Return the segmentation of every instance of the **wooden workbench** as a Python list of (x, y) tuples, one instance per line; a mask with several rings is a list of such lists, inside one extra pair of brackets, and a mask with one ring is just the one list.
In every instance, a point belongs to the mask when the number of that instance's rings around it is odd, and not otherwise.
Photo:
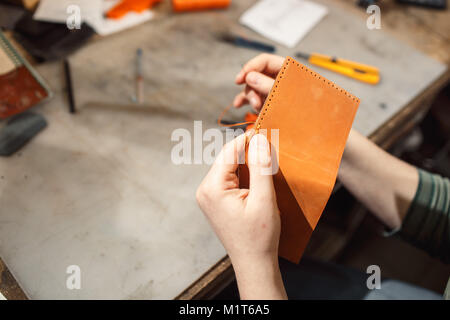
[[(412, 7), (406, 10), (402, 7), (388, 2), (384, 8), (382, 5), (382, 20), (383, 30), (391, 33), (396, 37), (412, 46), (444, 63), (449, 65), (449, 43), (447, 35), (449, 17), (448, 12), (430, 12)], [(371, 135), (371, 139), (384, 147), (388, 147), (409, 130), (418, 122), (426, 111), (437, 92), (448, 82), (449, 76), (448, 72), (436, 80), (413, 99), (399, 112)], [(356, 211), (354, 219), (350, 219), (346, 230), (336, 230), (331, 226), (319, 226), (314, 235), (308, 250), (309, 255), (325, 259), (329, 259), (336, 255), (346, 243), (352, 230), (356, 228), (361, 218)], [(200, 298), (206, 298), (211, 296), (230, 281), (233, 275), (229, 259), (224, 257), (207, 271), (203, 276), (186, 290), (177, 297), (181, 299)], [(0, 279), (0, 289), (6, 297), (12, 299), (24, 297), (17, 285), (13, 283), (11, 275), (0, 260), (0, 271), (2, 275)], [(355, 7), (352, 1), (339, 1), (339, 5), (362, 19), (367, 16), (362, 9)], [(167, 3), (157, 10), (160, 10), (158, 19), (163, 19), (167, 14)], [(221, 108), (218, 104), (216, 110), (212, 110), (208, 116), (213, 118), (216, 111)], [(252, 1), (246, 1), (242, 6), (247, 8)], [(222, 101), (229, 100), (229, 97), (224, 97)], [(112, 36), (118, 39), (121, 35)], [(178, 112), (171, 115), (177, 117)], [(231, 90), (226, 95), (232, 94)], [(321, 232), (322, 228), (327, 232)], [(143, 299), (142, 293), (139, 297)], [(197, 92), (206, 95), (207, 93)]]
[[(392, 1), (383, 0), (380, 4), (382, 15), (382, 29), (402, 41), (448, 66), (447, 72), (429, 86), (399, 112), (377, 130), (368, 137), (383, 148), (387, 149), (413, 129), (423, 118), (437, 95), (450, 81), (450, 10), (443, 11), (427, 10), (420, 7), (405, 6)], [(318, 259), (329, 260), (335, 258), (348, 242), (353, 233), (363, 220), (366, 211), (357, 205), (355, 210), (348, 215), (345, 230), (335, 228), (319, 223), (307, 249), (306, 254)], [(213, 297), (231, 282), (235, 277), (229, 257), (225, 257), (213, 266), (199, 279), (177, 297), (179, 299), (207, 299)], [(337, 0), (336, 2), (340, 7), (363, 19), (368, 17), (363, 9), (355, 5), (355, 1), (349, 0)]]

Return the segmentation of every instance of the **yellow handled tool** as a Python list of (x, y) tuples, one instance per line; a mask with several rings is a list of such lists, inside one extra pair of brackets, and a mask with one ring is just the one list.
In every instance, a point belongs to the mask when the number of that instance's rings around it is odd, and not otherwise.
[(371, 66), (351, 61), (333, 57), (328, 56), (321, 54), (315, 53), (307, 54), (298, 52), (295, 56), (306, 59), (312, 64), (331, 70), (344, 75), (358, 80), (364, 82), (371, 84), (376, 84), (380, 81), (380, 76), (378, 68)]

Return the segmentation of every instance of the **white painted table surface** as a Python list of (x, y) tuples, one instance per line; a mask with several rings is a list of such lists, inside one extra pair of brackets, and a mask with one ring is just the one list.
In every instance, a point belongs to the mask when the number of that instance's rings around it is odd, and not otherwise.
[[(75, 116), (68, 115), (65, 98), (59, 93), (60, 71), (59, 64), (40, 68), (56, 92), (55, 99), (41, 108), (50, 125), (21, 152), (9, 159), (0, 159), (0, 209), (0, 251), (4, 260), (29, 297), (40, 299), (55, 298), (118, 299), (139, 298), (143, 299), (160, 298), (164, 299), (173, 298), (203, 273), (211, 265), (226, 253), (211, 230), (195, 202), (195, 189), (208, 169), (207, 165), (177, 166), (171, 163), (170, 154), (173, 143), (169, 140), (172, 130), (193, 123), (174, 117), (169, 117), (155, 113), (134, 113), (126, 110), (114, 112), (85, 109)], [(80, 265), (82, 278), (82, 290), (71, 290), (66, 289), (66, 268), (70, 265)]]
[[(173, 165), (169, 153), (175, 144), (170, 139), (172, 131), (177, 128), (187, 128), (192, 132), (193, 120), (203, 120), (204, 128), (214, 127), (217, 116), (239, 90), (232, 82), (242, 64), (258, 52), (217, 42), (211, 32), (229, 28), (257, 39), (265, 40), (237, 23), (238, 16), (255, 1), (247, 0), (233, 3), (229, 10), (169, 16), (92, 43), (71, 57), (78, 114), (70, 116), (63, 92), (64, 80), (60, 63), (51, 63), (40, 66), (38, 70), (56, 93), (51, 101), (35, 109), (47, 118), (49, 126), (21, 151), (10, 158), (0, 158), (0, 255), (29, 297), (36, 299), (170, 299), (176, 296), (226, 254), (213, 232), (195, 203), (195, 190), (208, 169), (207, 165)], [(317, 68), (313, 68), (362, 99), (354, 126), (365, 134), (371, 133), (409, 102), (444, 71), (445, 67), (379, 31), (367, 31), (364, 21), (328, 5), (331, 13), (298, 45), (297, 50), (327, 53), (378, 66), (382, 74), (382, 82), (375, 87)], [(138, 46), (144, 49), (145, 106), (130, 105), (130, 97), (134, 92), (134, 55)], [(77, 264), (81, 269), (81, 290), (66, 289), (66, 267)], [(278, 54), (294, 55), (295, 51), (277, 46)], [(243, 115), (243, 110), (227, 117), (238, 120)], [(379, 107), (380, 102), (387, 104), (385, 110)]]

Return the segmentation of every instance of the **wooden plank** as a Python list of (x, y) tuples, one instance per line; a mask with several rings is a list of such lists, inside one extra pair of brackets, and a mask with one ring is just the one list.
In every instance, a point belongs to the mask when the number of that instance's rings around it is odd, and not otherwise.
[[(450, 10), (436, 10), (413, 6), (400, 4), (395, 1), (384, 0), (377, 2), (381, 10), (381, 30), (410, 45), (416, 49), (437, 60), (448, 65), (450, 64)], [(333, 0), (337, 5), (356, 16), (367, 19), (368, 15), (364, 8), (357, 6), (355, 1), (351, 0)]]
[(216, 264), (203, 275), (199, 280), (195, 282), (179, 295), (174, 299), (179, 300), (204, 299), (211, 299), (230, 283), (234, 278), (234, 272), (229, 257), (225, 256)]
[(442, 75), (433, 83), (429, 86), (419, 95), (415, 98), (405, 107), (401, 110), (375, 132), (369, 136), (372, 141), (386, 149), (390, 147), (397, 139), (395, 138), (396, 132), (403, 126), (408, 126), (409, 121), (416, 124), (422, 120), (439, 91), (450, 81), (450, 72), (447, 68), (447, 72)]
[(6, 266), (0, 257), (0, 291), (6, 299), (11, 300), (27, 300), (26, 296), (13, 276)]

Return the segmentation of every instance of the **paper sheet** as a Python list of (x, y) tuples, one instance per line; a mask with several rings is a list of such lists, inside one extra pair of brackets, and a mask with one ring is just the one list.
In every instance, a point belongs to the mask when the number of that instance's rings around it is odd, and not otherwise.
[(261, 0), (242, 15), (240, 19), (241, 23), (270, 39), (288, 47), (292, 48), (327, 14), (328, 10), (325, 6), (305, 0)]
[(0, 75), (6, 74), (7, 73), (15, 69), (15, 67), (16, 67), (14, 63), (6, 53), (5, 50), (4, 52), (0, 46)]
[(153, 18), (153, 14), (151, 10), (147, 10), (141, 13), (130, 12), (122, 18), (117, 20), (104, 18), (103, 14), (115, 5), (120, 0), (111, 0), (107, 1), (103, 0), (41, 0), (37, 9), (33, 17), (36, 20), (60, 23), (66, 23), (70, 13), (67, 13), (67, 9), (69, 5), (77, 5), (80, 7), (81, 21), (88, 24), (99, 34), (104, 36), (135, 26)]
[(101, 19), (102, 13), (102, 0), (41, 0), (37, 9), (33, 17), (36, 20), (58, 23), (66, 23), (68, 17), (71, 14), (67, 12), (67, 8), (71, 5), (77, 5), (80, 9), (81, 21), (91, 24)]
[(4, 296), (0, 293), (0, 300), (7, 300)]
[[(153, 17), (153, 13), (151, 10), (147, 10), (141, 13), (130, 12), (122, 18), (118, 20), (114, 19), (108, 19), (103, 17), (103, 14), (101, 19), (94, 22), (91, 25), (96, 31), (99, 34), (104, 36), (127, 29), (152, 19)], [(102, 1), (102, 13), (106, 13), (109, 9), (113, 7), (118, 1)]]

